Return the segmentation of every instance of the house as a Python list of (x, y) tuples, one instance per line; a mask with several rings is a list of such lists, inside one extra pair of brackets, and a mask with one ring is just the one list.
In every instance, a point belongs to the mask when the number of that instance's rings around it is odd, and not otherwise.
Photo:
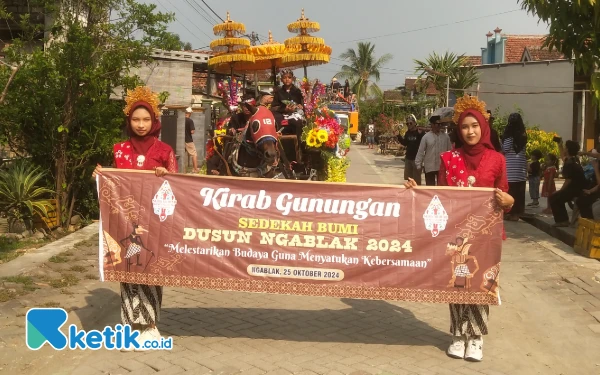
[(598, 110), (592, 99), (589, 89), (591, 85), (589, 75), (585, 76), (578, 73), (573, 63), (564, 57), (563, 53), (543, 47), (546, 35), (521, 35), (503, 34), (501, 28), (496, 28), (493, 33), (488, 31), (486, 46), (481, 48), (480, 56), (468, 56), (468, 61), (475, 67), (479, 74), (479, 84), (467, 92), (480, 97), (492, 111), (497, 108), (504, 112), (510, 112), (520, 107), (524, 114), (524, 120), (530, 125), (537, 125), (543, 130), (557, 133), (565, 139), (578, 140), (587, 150), (595, 147), (595, 140), (600, 132), (600, 123), (597, 114)]
[(426, 85), (424, 80), (417, 77), (405, 77), (404, 85), (394, 90), (388, 90), (383, 92), (384, 106), (390, 105), (394, 108), (399, 108), (409, 110), (419, 117), (425, 117), (432, 113), (436, 107), (438, 92), (434, 85), (430, 82)]

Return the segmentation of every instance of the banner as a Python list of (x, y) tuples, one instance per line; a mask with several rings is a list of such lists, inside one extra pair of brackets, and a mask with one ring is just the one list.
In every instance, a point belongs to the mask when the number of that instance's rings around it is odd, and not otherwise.
[(396, 186), (260, 179), (252, 179), (172, 174), (159, 179), (152, 172), (105, 169), (97, 179), (101, 212), (99, 260), (102, 280), (154, 285), (282, 294), (446, 303), (499, 304), (498, 285), (504, 216), (495, 202), (493, 189), (477, 188), (422, 187), (409, 190)]

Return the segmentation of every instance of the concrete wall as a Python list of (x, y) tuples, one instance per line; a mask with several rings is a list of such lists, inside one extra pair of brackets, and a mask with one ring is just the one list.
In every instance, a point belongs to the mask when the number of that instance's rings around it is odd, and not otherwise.
[(515, 106), (522, 109), (524, 114), (524, 119), (530, 126), (537, 125), (543, 130), (556, 132), (565, 139), (572, 139), (574, 123), (573, 114), (573, 93), (507, 94), (496, 94), (500, 92), (525, 92), (566, 91), (573, 90), (574, 84), (574, 67), (569, 61), (557, 61), (555, 62), (539, 62), (489, 65), (477, 67), (477, 71), (480, 75), (479, 84), (479, 98), (486, 102), (488, 109), (494, 110), (498, 107), (504, 112), (511, 112), (515, 110)]
[(165, 103), (167, 105), (179, 105), (190, 106), (192, 103), (192, 80), (193, 62), (176, 61), (156, 60), (152, 64), (133, 71), (132, 73), (137, 75), (155, 92), (159, 93), (167, 90), (171, 94)]

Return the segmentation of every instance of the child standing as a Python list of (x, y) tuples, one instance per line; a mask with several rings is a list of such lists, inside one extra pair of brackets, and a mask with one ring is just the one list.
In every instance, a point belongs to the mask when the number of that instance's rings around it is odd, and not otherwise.
[(532, 202), (527, 206), (534, 207), (539, 207), (539, 190), (540, 186), (541, 166), (539, 161), (542, 157), (541, 151), (537, 150), (532, 151), (531, 156), (532, 162), (529, 164), (528, 169), (529, 191)]
[[(558, 172), (558, 161), (557, 157), (553, 154), (547, 154), (545, 161), (545, 168), (543, 176), (544, 181), (542, 187), (542, 197), (548, 198), (556, 191), (555, 180)], [(548, 202), (547, 204), (547, 208), (543, 210), (543, 213), (549, 214), (553, 213)]]
[[(156, 176), (161, 177), (169, 173), (178, 173), (178, 168), (176, 158), (172, 148), (158, 139), (161, 130), (159, 102), (157, 94), (153, 92), (147, 87), (137, 87), (134, 91), (128, 90), (124, 112), (127, 117), (127, 132), (129, 136), (129, 140), (113, 145), (114, 165), (117, 168), (143, 170), (154, 170)], [(159, 319), (163, 292), (163, 286), (129, 283), (121, 282), (121, 316), (123, 324), (129, 324), (132, 328), (141, 332), (137, 340), (142, 346), (135, 351), (149, 350), (142, 345), (148, 340), (160, 340), (160, 334), (156, 326)], [(133, 225), (133, 236), (138, 238), (130, 242), (136, 245), (132, 251), (128, 248), (127, 253), (132, 256), (140, 253), (142, 246), (141, 238), (142, 232), (147, 232), (138, 223)], [(93, 179), (102, 174), (102, 166), (98, 165), (92, 175)], [(135, 266), (139, 264), (128, 264), (128, 269)]]

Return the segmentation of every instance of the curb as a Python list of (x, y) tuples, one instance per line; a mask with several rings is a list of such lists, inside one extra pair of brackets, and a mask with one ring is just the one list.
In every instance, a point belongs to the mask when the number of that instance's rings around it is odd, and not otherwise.
[[(547, 233), (542, 230), (538, 231), (529, 230), (523, 225), (525, 224), (534, 226), (532, 218), (527, 218), (530, 220), (523, 223), (505, 223), (505, 228), (527, 238), (540, 246), (553, 253), (564, 260), (577, 265), (578, 266), (594, 270), (595, 272), (596, 281), (600, 281), (600, 261), (590, 258), (585, 257), (575, 252), (572, 246), (569, 246), (564, 242), (554, 237), (548, 238)], [(549, 224), (548, 226), (553, 229), (558, 229), (550, 226)], [(568, 235), (567, 233), (563, 232), (563, 235)]]
[(527, 217), (523, 215), (520, 219), (530, 224), (551, 236), (557, 239), (567, 245), (573, 247), (575, 243), (575, 236), (569, 233), (558, 228), (554, 227), (550, 224), (534, 216)]
[(83, 228), (60, 239), (25, 254), (9, 262), (0, 265), (0, 277), (4, 277), (17, 276), (25, 272), (35, 268), (47, 261), (51, 257), (74, 247), (78, 243), (88, 239), (99, 232), (99, 224), (96, 222)]

